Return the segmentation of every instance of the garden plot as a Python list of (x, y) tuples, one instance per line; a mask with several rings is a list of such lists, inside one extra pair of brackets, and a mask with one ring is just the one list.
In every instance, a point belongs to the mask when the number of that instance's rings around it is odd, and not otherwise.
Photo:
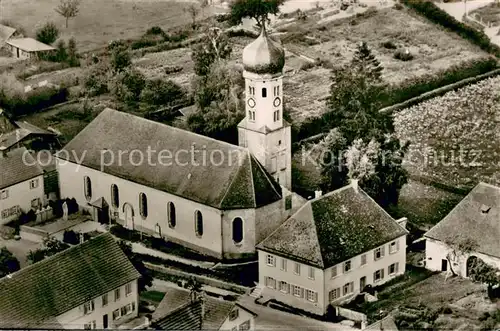
[(411, 142), (405, 165), (413, 174), (430, 178), (436, 181), (463, 188), (469, 188), (479, 181), (483, 181), (500, 184), (500, 92), (498, 88), (500, 81), (500, 77), (494, 77), (435, 98), (403, 110), (394, 115), (396, 131), (401, 140)]

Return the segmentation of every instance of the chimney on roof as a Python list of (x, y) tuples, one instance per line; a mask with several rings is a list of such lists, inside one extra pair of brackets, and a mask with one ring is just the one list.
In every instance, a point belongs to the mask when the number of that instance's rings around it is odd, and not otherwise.
[(315, 190), (315, 194), (314, 198), (318, 198), (322, 196), (322, 191), (320, 190)]
[(358, 192), (358, 181), (360, 181), (356, 178), (354, 178), (350, 180), (351, 184), (351, 185), (356, 192)]

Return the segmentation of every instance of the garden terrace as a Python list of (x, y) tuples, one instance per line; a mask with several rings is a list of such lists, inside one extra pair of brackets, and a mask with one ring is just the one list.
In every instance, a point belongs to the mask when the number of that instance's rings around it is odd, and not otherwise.
[(499, 185), (500, 181), (499, 173), (500, 165), (500, 138), (498, 131), (500, 120), (500, 106), (498, 102), (500, 95), (498, 88), (500, 77), (497, 76), (443, 95), (402, 110), (394, 115), (396, 131), (400, 139), (411, 143), (405, 166), (413, 175), (420, 176), (460, 188), (470, 188), (480, 181), (484, 181)]

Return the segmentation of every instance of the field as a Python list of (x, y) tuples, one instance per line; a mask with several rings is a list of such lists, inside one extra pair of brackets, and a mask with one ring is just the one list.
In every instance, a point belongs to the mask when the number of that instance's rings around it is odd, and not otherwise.
[[(54, 11), (60, 0), (1, 0), (2, 12), (1, 19), (9, 21), (24, 28), (28, 35), (33, 35), (38, 28), (48, 21), (54, 21), (60, 29), (62, 39), (67, 39), (73, 36), (76, 40), (79, 51), (89, 51), (107, 45), (110, 40), (131, 38), (140, 36), (149, 28), (153, 26), (159, 26), (165, 29), (185, 24), (190, 20), (189, 15), (183, 11), (190, 3), (189, 1), (183, 2), (172, 0), (141, 1), (121, 0), (86, 0), (81, 2), (80, 11), (77, 17), (70, 19), (68, 29), (65, 28), (64, 18)], [(206, 14), (210, 13), (207, 8)]]
[(479, 181), (483, 181), (500, 184), (500, 133), (498, 129), (500, 121), (500, 92), (498, 88), (500, 77), (497, 76), (463, 88), (457, 91), (451, 91), (440, 97), (435, 98), (398, 112), (394, 117), (397, 134), (403, 140), (411, 143), (405, 166), (415, 175), (427, 177), (437, 181), (458, 187), (467, 188)]

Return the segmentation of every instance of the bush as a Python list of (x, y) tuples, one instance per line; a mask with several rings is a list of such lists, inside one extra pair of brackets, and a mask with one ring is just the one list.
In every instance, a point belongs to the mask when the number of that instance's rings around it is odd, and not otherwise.
[(119, 73), (111, 79), (108, 85), (108, 90), (119, 100), (126, 103), (131, 104), (140, 100), (140, 95), (145, 85), (145, 79), (144, 75), (140, 72), (136, 70), (128, 70), (123, 72)]
[(433, 22), (459, 34), (462, 37), (470, 41), (478, 46), (482, 49), (500, 58), (500, 47), (492, 43), (487, 35), (483, 32), (475, 29), (457, 20), (453, 17), (436, 6), (433, 2), (418, 0), (401, 0), (402, 3), (426, 17)]
[(111, 70), (110, 65), (104, 62), (100, 62), (89, 69), (83, 79), (83, 85), (87, 92), (90, 96), (94, 96), (106, 93), (108, 92), (108, 81), (111, 75), (110, 70)]
[(147, 81), (143, 90), (140, 96), (141, 101), (148, 104), (157, 106), (162, 105), (172, 105), (177, 103), (181, 100), (185, 98), (186, 95), (183, 89), (179, 85), (174, 82), (170, 80), (155, 79)]
[(165, 35), (165, 32), (158, 26), (153, 26), (146, 31), (146, 35)]
[(413, 59), (413, 56), (408, 49), (405, 49), (401, 48), (397, 50), (396, 50), (393, 56), (396, 59), (403, 61), (409, 61)]
[(47, 86), (43, 86), (24, 94), (20, 97), (16, 96), (11, 97), (4, 93), (1, 93), (0, 98), (0, 103), (1, 107), (8, 111), (13, 117), (18, 117), (24, 115), (31, 114), (54, 105), (60, 103), (67, 101), (68, 92), (66, 88), (59, 88)]
[(76, 245), (80, 243), (80, 234), (72, 230), (65, 230), (63, 234), (63, 242), (68, 243), (66, 244)]
[(49, 45), (56, 41), (59, 35), (59, 31), (56, 26), (53, 22), (48, 22), (36, 32), (36, 39), (41, 42)]
[(381, 46), (387, 49), (397, 49), (397, 48), (396, 44), (392, 41), (386, 41), (381, 43)]

